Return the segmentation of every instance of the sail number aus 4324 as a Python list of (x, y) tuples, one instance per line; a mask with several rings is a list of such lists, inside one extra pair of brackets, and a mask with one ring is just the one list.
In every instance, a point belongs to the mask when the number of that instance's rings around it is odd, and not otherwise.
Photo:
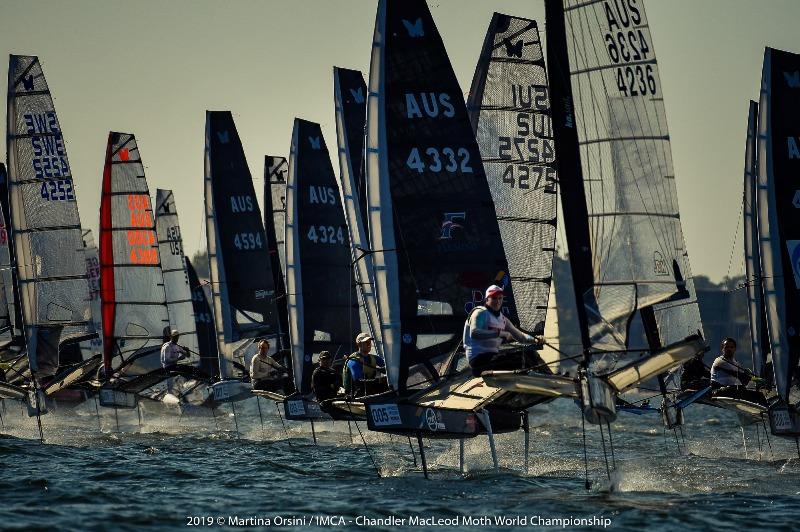
[(73, 188), (73, 184), (71, 179), (52, 179), (47, 181), (42, 182), (40, 190), (41, 196), (44, 199), (48, 201), (74, 201), (75, 199)]
[(306, 236), (311, 241), (315, 243), (330, 244), (345, 244), (344, 233), (342, 227), (336, 228), (332, 226), (326, 226), (322, 225), (316, 226), (311, 225)]
[(412, 148), (408, 157), (406, 163), (409, 168), (418, 172), (422, 173), (426, 170), (430, 172), (438, 173), (444, 171), (450, 173), (454, 173), (459, 171), (463, 173), (473, 173), (473, 168), (469, 165), (470, 157), (470, 152), (464, 147), (456, 148), (444, 147), (440, 149), (432, 147), (425, 149), (415, 147)]
[(652, 65), (637, 65), (633, 66), (618, 67), (616, 70), (616, 76), (617, 86), (620, 92), (626, 96), (655, 95), (657, 88)]

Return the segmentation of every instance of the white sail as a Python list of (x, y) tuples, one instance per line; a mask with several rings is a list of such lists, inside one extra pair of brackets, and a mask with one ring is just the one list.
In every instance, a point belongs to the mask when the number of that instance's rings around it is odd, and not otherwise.
[(191, 362), (199, 365), (198, 342), (191, 293), (188, 276), (186, 271), (180, 227), (173, 192), (169, 190), (157, 189), (156, 198), (156, 228), (165, 286), (166, 298), (171, 329), (176, 330), (181, 334), (179, 343), (188, 350)]

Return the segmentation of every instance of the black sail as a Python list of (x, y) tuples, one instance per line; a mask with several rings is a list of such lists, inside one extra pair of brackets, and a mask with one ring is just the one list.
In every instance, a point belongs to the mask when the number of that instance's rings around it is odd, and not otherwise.
[(761, 248), (763, 294), (769, 332), (775, 382), (778, 394), (784, 401), (788, 401), (792, 380), (797, 368), (800, 351), (800, 210), (800, 195), (797, 184), (797, 177), (800, 173), (800, 55), (770, 48), (765, 48), (758, 121), (758, 220)]
[(284, 271), (285, 255), (285, 197), (286, 175), (289, 165), (284, 157), (265, 156), (264, 189), (264, 225), (271, 267), (271, 272), (275, 289), (276, 310), (278, 315), (279, 337), (278, 349), (288, 349), (290, 345), (289, 335), (288, 312)]
[(366, 186), (363, 181), (364, 173), (363, 163), (364, 131), (366, 116), (365, 98), (366, 88), (361, 72), (334, 67), (334, 96), (336, 111), (336, 124), (339, 168), (340, 172), (338, 182), (349, 235), (354, 278), (360, 303), (363, 309), (369, 331), (372, 336), (375, 351), (378, 355), (383, 356), (383, 342), (374, 283), (374, 271), (373, 256), (370, 249), (367, 226)]
[[(448, 356), (458, 346), (463, 323), (473, 306), (482, 300), (482, 291), (487, 285), (506, 281), (508, 269), (492, 199), (461, 90), (429, 10), (424, 0), (383, 0), (379, 2), (370, 68), (366, 158), (370, 243), (375, 252), (375, 273), (389, 384), (399, 391), (437, 376), (434, 363)], [(515, 323), (518, 317), (510, 285), (504, 310)]]
[(313, 353), (328, 349), (336, 359), (347, 355), (353, 350), (353, 341), (360, 324), (360, 320), (351, 267), (350, 245), (341, 202), (327, 147), (319, 124), (295, 118), (289, 166), (287, 189), (286, 238), (287, 284), (295, 384), (298, 391), (308, 394)]
[(201, 357), (199, 367), (205, 373), (214, 378), (219, 376), (218, 349), (213, 314), (204, 289), (190, 260), (186, 257), (186, 269), (189, 280), (199, 352)]
[(536, 334), (543, 334), (551, 281), (557, 214), (555, 156), (546, 73), (541, 42), (536, 21), (495, 13), (490, 24), (473, 80), (468, 102), (468, 107), (483, 159), (483, 163), (494, 202), (509, 268), (510, 279), (514, 288), (521, 327)]
[(221, 375), (225, 378), (238, 377), (243, 372), (246, 361), (240, 347), (234, 343), (261, 335), (274, 335), (278, 333), (278, 317), (275, 305), (275, 289), (271, 272), (271, 263), (261, 214), (252, 179), (232, 116), (229, 111), (208, 111), (206, 117), (205, 201), (206, 211), (206, 229), (215, 317), (220, 355)]

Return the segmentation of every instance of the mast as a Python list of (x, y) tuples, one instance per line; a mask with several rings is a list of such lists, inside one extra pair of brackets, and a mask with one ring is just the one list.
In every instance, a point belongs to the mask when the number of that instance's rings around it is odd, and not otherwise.
[(100, 266), (98, 250), (91, 230), (84, 228), (82, 238), (84, 246), (87, 276), (89, 284), (89, 293), (92, 322), (92, 326), (98, 337), (86, 342), (82, 343), (83, 356), (84, 360), (102, 352), (102, 319), (101, 321), (102, 310), (100, 288)]
[(80, 223), (72, 175), (62, 132), (47, 83), (37, 57), (10, 55), (8, 74), (7, 141), (9, 201), (10, 222), (17, 276), (16, 281), (22, 320), (18, 323), (24, 331), (30, 367), (35, 376), (54, 376), (59, 366), (59, 348), (63, 345), (92, 337), (90, 318), (89, 299)]
[(172, 190), (157, 189), (156, 198), (156, 229), (162, 269), (164, 279), (167, 305), (171, 329), (179, 330), (180, 336), (180, 344), (188, 349), (189, 361), (197, 365), (200, 361), (198, 353), (198, 343), (190, 285), (186, 269), (179, 221), (174, 196)]
[(755, 374), (759, 376), (763, 375), (763, 365), (765, 361), (762, 342), (765, 332), (763, 327), (764, 323), (764, 311), (761, 290), (761, 263), (758, 237), (757, 202), (757, 153), (756, 146), (758, 111), (758, 102), (750, 101), (749, 107), (745, 155), (743, 206), (744, 247), (746, 278), (746, 286), (751, 343), (752, 369)]
[(190, 260), (186, 257), (186, 269), (192, 296), (193, 311), (195, 322), (195, 328), (197, 332), (198, 352), (202, 355), (199, 366), (202, 371), (213, 379), (219, 377), (219, 369), (217, 337), (214, 325), (214, 317), (204, 289)]
[(359, 300), (363, 309), (373, 342), (376, 354), (383, 357), (383, 340), (374, 285), (373, 260), (367, 234), (366, 187), (363, 181), (364, 171), (364, 129), (366, 118), (366, 95), (367, 89), (361, 72), (357, 71), (334, 67), (334, 96), (336, 108), (336, 123), (339, 167), (340, 171), (338, 184), (350, 241), (352, 268)]
[(160, 351), (169, 322), (164, 282), (150, 196), (140, 152), (134, 135), (127, 133), (109, 132), (103, 179), (100, 215), (100, 274), (103, 338), (103, 359), (106, 378), (117, 372), (124, 376), (140, 376), (161, 368)]
[(549, 67), (549, 79), (552, 124), (555, 141), (555, 156), (557, 160), (563, 218), (576, 303), (576, 309), (584, 352), (584, 359), (588, 363), (591, 344), (584, 296), (591, 296), (593, 279), (591, 243), (589, 233), (588, 213), (581, 162), (570, 74), (564, 11), (562, 0), (545, 0), (545, 8), (548, 44), (547, 49), (547, 63)]
[(285, 198), (286, 176), (288, 169), (288, 162), (284, 157), (265, 156), (264, 181), (264, 223), (273, 281), (275, 288), (275, 298), (278, 315), (279, 339), (278, 349), (285, 350), (290, 348), (288, 313), (288, 306), (285, 282)]

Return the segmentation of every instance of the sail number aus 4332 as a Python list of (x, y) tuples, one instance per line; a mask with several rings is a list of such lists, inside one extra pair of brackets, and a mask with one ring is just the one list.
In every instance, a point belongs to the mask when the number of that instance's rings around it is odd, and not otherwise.
[(52, 179), (47, 181), (42, 182), (40, 190), (41, 196), (44, 199), (48, 201), (74, 201), (75, 199), (73, 188), (73, 184), (71, 179)]
[(315, 243), (330, 244), (345, 244), (344, 233), (342, 227), (335, 228), (332, 226), (326, 226), (322, 225), (316, 226), (311, 225), (306, 236), (311, 241)]
[(407, 165), (410, 169), (415, 170), (419, 173), (426, 171), (437, 173), (444, 171), (450, 173), (454, 173), (459, 171), (463, 173), (473, 173), (473, 168), (469, 165), (470, 157), (470, 152), (464, 147), (456, 148), (444, 147), (440, 149), (432, 147), (426, 149), (413, 147), (410, 152), (406, 162)]

